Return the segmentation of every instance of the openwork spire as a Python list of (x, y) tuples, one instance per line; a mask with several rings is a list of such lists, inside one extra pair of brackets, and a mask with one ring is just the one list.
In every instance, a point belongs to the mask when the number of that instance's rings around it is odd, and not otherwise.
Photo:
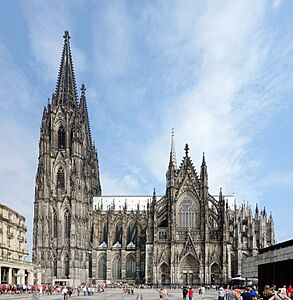
[(71, 104), (76, 105), (77, 101), (77, 94), (75, 78), (73, 65), (70, 47), (70, 36), (68, 31), (66, 29), (64, 36), (63, 35), (64, 40), (64, 44), (63, 49), (61, 60), (56, 88), (55, 94), (57, 98), (57, 103), (60, 105)]
[(85, 91), (86, 93), (86, 88), (84, 83), (82, 83), (81, 87), (81, 91), (80, 106), (82, 117), (84, 121), (85, 121), (87, 125), (87, 129), (89, 141), (89, 145), (92, 146), (92, 140), (90, 127), (88, 115), (87, 105), (86, 96)]
[(172, 164), (175, 168), (176, 170), (177, 168), (176, 153), (175, 147), (174, 134), (174, 128), (172, 128), (171, 144), (170, 159), (170, 164)]

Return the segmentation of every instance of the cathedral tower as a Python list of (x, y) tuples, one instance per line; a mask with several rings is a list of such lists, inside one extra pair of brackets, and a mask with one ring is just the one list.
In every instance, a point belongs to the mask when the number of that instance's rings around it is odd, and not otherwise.
[(34, 208), (33, 247), (33, 261), (43, 269), (42, 282), (49, 283), (60, 280), (66, 280), (75, 285), (89, 280), (92, 276), (92, 259), (91, 254), (93, 238), (93, 196), (101, 196), (101, 188), (99, 176), (99, 168), (96, 148), (92, 142), (87, 109), (85, 84), (81, 85), (81, 95), (79, 101), (78, 98), (70, 46), (70, 37), (68, 31), (65, 31), (63, 49), (59, 73), (55, 92), (44, 108), (41, 125), (39, 148), (39, 158), (36, 179)]

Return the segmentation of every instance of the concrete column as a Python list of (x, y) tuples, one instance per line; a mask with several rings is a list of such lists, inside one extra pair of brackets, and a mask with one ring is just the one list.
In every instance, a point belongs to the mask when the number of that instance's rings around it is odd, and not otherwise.
[(31, 270), (28, 274), (28, 278), (27, 283), (29, 285), (33, 285), (34, 283), (34, 274)]
[(8, 275), (8, 284), (12, 284), (12, 268), (9, 268)]
[(25, 282), (25, 271), (26, 270), (22, 269), (19, 271), (20, 275), (20, 284), (22, 284), (22, 286)]

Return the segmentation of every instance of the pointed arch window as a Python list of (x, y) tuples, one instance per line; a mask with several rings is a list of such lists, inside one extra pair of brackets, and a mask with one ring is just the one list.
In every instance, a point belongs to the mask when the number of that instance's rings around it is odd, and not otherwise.
[(56, 238), (57, 238), (58, 232), (58, 224), (56, 211), (54, 209), (53, 214), (53, 219), (52, 221), (53, 225), (52, 223), (53, 231), (52, 229), (53, 233), (53, 237)]
[(64, 171), (62, 167), (60, 167), (57, 172), (57, 187), (63, 190), (65, 187), (65, 180)]
[(136, 241), (136, 228), (134, 224), (129, 224), (127, 234), (127, 244), (130, 244), (128, 243), (133, 242), (135, 245)]
[(143, 228), (140, 235), (140, 248), (141, 250), (145, 250), (146, 238), (146, 230), (147, 229)]
[(69, 257), (65, 257), (64, 264), (64, 274), (66, 278), (69, 278)]
[(121, 279), (121, 261), (120, 257), (115, 257), (114, 261), (113, 262), (113, 279)]
[(53, 276), (56, 277), (57, 277), (57, 258), (55, 257), (53, 261)]
[(70, 156), (73, 152), (73, 130), (71, 130), (70, 135), (70, 143), (69, 141), (70, 149)]
[(133, 256), (129, 256), (127, 259), (126, 264), (126, 278), (129, 279), (135, 279), (136, 277), (136, 262), (134, 257)]
[(108, 246), (108, 225), (107, 220), (104, 224), (103, 228), (103, 232), (102, 241), (101, 240), (102, 244), (104, 241)]
[(122, 244), (122, 226), (121, 222), (118, 222), (116, 226), (115, 234), (115, 238), (114, 245), (117, 242), (119, 242), (119, 244)]
[(196, 216), (195, 205), (191, 199), (184, 199), (181, 204), (179, 208), (179, 227), (186, 228), (194, 228), (196, 225)]
[(106, 258), (107, 257), (103, 256), (99, 259), (98, 264), (98, 279), (106, 280)]
[(68, 210), (66, 210), (64, 215), (65, 223), (64, 230), (65, 228), (65, 238), (70, 238), (71, 224), (71, 218), (70, 214)]
[(63, 126), (60, 126), (58, 130), (58, 149), (61, 150), (65, 149), (66, 145), (66, 143), (65, 130)]

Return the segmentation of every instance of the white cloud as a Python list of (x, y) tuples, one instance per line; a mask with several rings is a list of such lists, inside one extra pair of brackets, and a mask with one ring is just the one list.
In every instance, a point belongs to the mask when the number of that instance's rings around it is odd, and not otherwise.
[[(251, 142), (262, 126), (263, 120), (274, 103), (269, 97), (272, 90), (268, 90), (263, 93), (249, 89), (249, 85), (258, 83), (259, 77), (268, 58), (267, 43), (267, 36), (264, 30), (266, 11), (266, 4), (263, 0), (253, 4), (243, 1), (229, 1), (217, 5), (213, 2), (208, 1), (206, 5), (201, 5), (201, 9), (196, 14), (196, 4), (190, 3), (191, 7), (177, 7), (167, 6), (163, 9), (168, 16), (172, 15), (172, 35), (167, 36), (150, 33), (149, 44), (159, 47), (159, 51), (166, 54), (169, 60), (175, 63), (182, 64), (182, 55), (189, 53), (184, 64), (188, 65), (190, 57), (201, 60), (199, 69), (195, 69), (193, 74), (194, 80), (191, 88), (182, 90), (177, 88), (177, 95), (170, 100), (162, 115), (159, 132), (149, 144), (145, 156), (146, 164), (151, 167), (154, 174), (158, 180), (164, 180), (170, 144), (168, 134), (171, 128), (175, 126), (175, 134), (180, 160), (185, 142), (189, 143), (195, 166), (199, 168), (201, 161), (201, 153), (206, 152), (211, 190), (216, 193), (221, 185), (226, 193), (236, 192), (248, 200), (256, 200), (257, 192), (249, 187), (253, 176), (247, 176), (251, 167), (258, 163), (254, 159), (247, 159), (247, 151)], [(160, 18), (160, 14), (154, 14), (153, 24)], [(173, 83), (177, 81), (176, 74), (171, 74)], [(181, 72), (177, 78), (180, 80)]]
[[(34, 60), (32, 67), (36, 73), (39, 72), (47, 80), (56, 80), (61, 56), (62, 44), (62, 35), (66, 29), (72, 34), (74, 33), (75, 26), (73, 14), (72, 12), (76, 5), (76, 1), (70, 1), (70, 10), (66, 1), (60, 1), (54, 2), (54, 5), (48, 5), (49, 2), (43, 2), (32, 0), (21, 3), (28, 28), (28, 36)], [(71, 47), (74, 57), (74, 65), (78, 73), (84, 72), (87, 68), (87, 61), (85, 56), (79, 47), (78, 48), (74, 42)]]

